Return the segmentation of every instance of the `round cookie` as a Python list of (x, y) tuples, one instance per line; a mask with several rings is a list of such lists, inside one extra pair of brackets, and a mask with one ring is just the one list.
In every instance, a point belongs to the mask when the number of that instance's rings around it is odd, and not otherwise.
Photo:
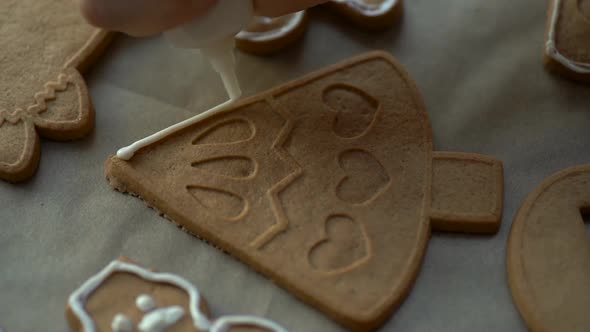
[(260, 55), (268, 55), (279, 51), (290, 45), (302, 37), (306, 30), (308, 18), (305, 10), (275, 18), (265, 17), (261, 16), (255, 17), (251, 24), (236, 36), (236, 46), (244, 52)]
[(590, 316), (587, 311), (590, 306), (590, 240), (586, 231), (582, 216), (590, 207), (590, 164), (566, 169), (548, 178), (536, 191), (529, 195), (514, 220), (509, 238), (507, 264), (509, 282), (514, 300), (530, 331), (557, 332), (563, 331), (574, 332), (590, 331)]

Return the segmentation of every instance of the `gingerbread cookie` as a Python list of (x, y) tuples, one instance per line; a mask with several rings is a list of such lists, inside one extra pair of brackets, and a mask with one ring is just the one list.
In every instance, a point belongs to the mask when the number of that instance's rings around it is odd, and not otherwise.
[[(260, 55), (268, 55), (279, 51), (292, 44), (303, 36), (307, 27), (307, 11), (301, 11), (295, 13), (276, 18), (264, 17), (256, 17), (250, 25), (236, 36), (236, 46), (244, 52)], [(403, 11), (402, 0), (333, 0), (325, 3), (325, 6), (346, 17), (361, 28), (373, 30), (387, 28), (399, 19)]]
[(560, 74), (573, 79), (583, 81), (590, 82), (590, 0), (552, 0), (550, 6), (547, 31), (546, 35), (545, 58), (545, 62), (548, 68)]
[(236, 46), (243, 51), (254, 54), (263, 55), (267, 55), (281, 50), (303, 37), (307, 27), (307, 15), (306, 11), (302, 11), (275, 18), (265, 17), (261, 16), (255, 17), (250, 25), (236, 36)]
[(1, 81), (0, 86), (2, 93), (0, 100), (0, 178), (12, 182), (24, 180), (32, 176), (37, 167), (40, 151), (38, 135), (57, 140), (67, 140), (79, 138), (88, 133), (93, 127), (93, 112), (86, 85), (80, 73), (92, 62), (105, 47), (110, 35), (103, 31), (98, 31), (86, 24), (79, 13), (75, 0), (6, 0), (2, 4), (0, 11), (0, 40), (2, 44), (2, 54), (0, 64)]
[(112, 155), (106, 162), (106, 176), (115, 189), (137, 195), (186, 230), (225, 250), (349, 328), (356, 330), (369, 330), (380, 326), (407, 295), (418, 272), (432, 229), (473, 233), (495, 233), (498, 229), (502, 213), (503, 179), (501, 162), (491, 158), (477, 155), (433, 151), (431, 127), (421, 98), (413, 82), (391, 56), (383, 52), (372, 52), (338, 64), (239, 103), (230, 110), (213, 116), (142, 149), (127, 162)]
[(209, 317), (206, 301), (196, 287), (186, 280), (174, 274), (153, 272), (122, 259), (113, 262), (87, 281), (69, 297), (66, 315), (73, 329), (79, 332), (109, 331), (116, 332), (187, 332), (191, 331), (206, 332), (218, 332), (237, 331), (242, 328), (249, 331), (272, 332), (287, 332), (278, 324), (263, 318), (245, 315), (223, 316), (213, 320)]
[(521, 314), (531, 331), (556, 332), (566, 331), (571, 332), (590, 331), (590, 316), (587, 311), (590, 306), (590, 241), (581, 214), (590, 212), (590, 164), (566, 169), (548, 178), (536, 191), (529, 195), (515, 217), (509, 237), (507, 263), (509, 282), (514, 300)]
[(326, 2), (325, 6), (331, 7), (349, 19), (358, 26), (367, 29), (383, 29), (390, 26), (400, 18), (403, 12), (403, 4), (402, 0), (333, 0)]

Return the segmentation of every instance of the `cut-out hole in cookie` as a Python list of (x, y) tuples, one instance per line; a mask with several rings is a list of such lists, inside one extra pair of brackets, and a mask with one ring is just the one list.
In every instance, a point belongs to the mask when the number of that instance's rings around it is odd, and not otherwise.
[(336, 191), (336, 195), (342, 200), (351, 204), (362, 204), (376, 197), (387, 186), (390, 181), (390, 177), (381, 163), (373, 155), (366, 151), (360, 150), (348, 150), (341, 153), (339, 157), (339, 165), (346, 174), (337, 186)]
[(198, 186), (187, 186), (187, 189), (190, 195), (195, 199), (198, 204), (207, 209), (209, 213), (223, 219), (232, 220), (236, 220), (242, 217), (242, 216), (247, 210), (247, 202), (242, 197), (224, 190), (217, 189)]
[(325, 272), (333, 273), (346, 272), (356, 267), (369, 257), (369, 244), (362, 225), (349, 216), (345, 215), (335, 215), (328, 217), (325, 223), (325, 235), (318, 243), (313, 246), (309, 252), (309, 261), (311, 266), (316, 269)]
[(254, 137), (255, 133), (255, 127), (250, 121), (243, 119), (232, 119), (227, 121), (214, 125), (206, 130), (193, 140), (193, 145), (202, 144), (200, 145), (211, 144), (228, 144), (246, 141)]
[(362, 135), (370, 126), (373, 122), (377, 113), (379, 106), (379, 102), (374, 98), (362, 90), (352, 86), (343, 84), (337, 84), (327, 87), (323, 92), (323, 102), (332, 110), (337, 113), (333, 125), (333, 130), (336, 135), (345, 138), (353, 138)]
[(249, 178), (256, 173), (257, 165), (253, 160), (247, 157), (237, 156), (225, 156), (201, 161), (193, 162), (191, 166), (202, 171), (220, 176), (241, 179)]

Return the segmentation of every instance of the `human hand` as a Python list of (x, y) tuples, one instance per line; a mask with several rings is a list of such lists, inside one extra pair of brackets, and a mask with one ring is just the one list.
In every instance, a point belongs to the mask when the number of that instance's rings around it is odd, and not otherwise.
[[(153, 35), (175, 27), (196, 18), (205, 13), (216, 4), (217, 0), (79, 0), (82, 14), (90, 24), (104, 29), (123, 32), (137, 37)], [(307, 8), (326, 1), (327, 0), (254, 0), (255, 11), (257, 15), (275, 17)]]

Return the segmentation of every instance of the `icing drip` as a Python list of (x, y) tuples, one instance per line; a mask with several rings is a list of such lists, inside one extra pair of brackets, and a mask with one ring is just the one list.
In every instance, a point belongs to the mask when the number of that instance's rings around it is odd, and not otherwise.
[(113, 320), (111, 324), (111, 328), (113, 332), (132, 332), (133, 330), (133, 324), (131, 320), (126, 316), (123, 314), (117, 314), (113, 319)]
[(562, 0), (554, 0), (554, 7), (548, 34), (548, 39), (545, 46), (547, 55), (563, 65), (567, 68), (575, 72), (585, 74), (590, 73), (590, 63), (584, 63), (573, 61), (569, 59), (559, 52), (556, 46), (556, 27), (559, 16)]
[(138, 326), (138, 330), (141, 332), (164, 332), (170, 327), (178, 322), (182, 318), (184, 314), (184, 310), (179, 306), (173, 306), (171, 307), (163, 308), (155, 310), (145, 315), (142, 320)]
[(139, 295), (136, 300), (136, 305), (138, 309), (145, 313), (150, 311), (156, 308), (156, 304), (154, 300), (151, 296), (145, 294)]

